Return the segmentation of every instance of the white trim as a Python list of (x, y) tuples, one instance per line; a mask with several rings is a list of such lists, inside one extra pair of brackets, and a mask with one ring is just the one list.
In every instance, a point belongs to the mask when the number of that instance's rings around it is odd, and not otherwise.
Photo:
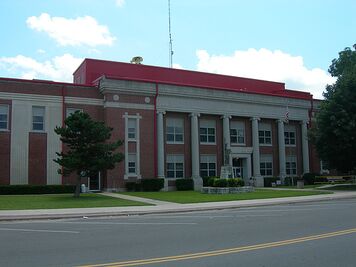
[(7, 111), (6, 115), (7, 117), (6, 124), (6, 128), (0, 128), (0, 132), (8, 132), (11, 130), (9, 129), (10, 123), (10, 105), (8, 104), (0, 104), (0, 106), (4, 106), (4, 107), (6, 106), (7, 107)]
[(149, 110), (154, 110), (154, 105), (148, 104), (143, 104), (131, 103), (127, 103), (109, 102), (105, 102), (104, 105), (104, 107), (106, 107), (120, 108), (127, 109), (132, 109)]
[[(121, 117), (125, 120), (125, 170), (124, 179), (126, 180), (130, 177), (136, 177), (141, 180), (140, 163), (140, 133), (139, 120), (143, 118), (138, 114), (140, 113), (136, 113), (136, 115), (128, 115), (128, 112), (124, 112), (126, 113)], [(128, 158), (129, 154), (131, 154), (128, 150), (129, 143), (135, 143), (136, 145), (136, 153), (135, 151), (136, 157), (136, 174), (133, 174), (129, 173)], [(134, 139), (129, 139), (128, 136), (128, 120), (130, 119), (135, 119), (136, 121), (136, 138)]]
[[(14, 93), (0, 92), (0, 99), (12, 100), (27, 101), (31, 102), (34, 101), (47, 102), (58, 103), (62, 103), (62, 96), (43, 95), (37, 94), (32, 94)], [(94, 105), (102, 106), (104, 105), (104, 103), (103, 99), (90, 98), (78, 97), (71, 97), (65, 96), (65, 103), (70, 104)]]

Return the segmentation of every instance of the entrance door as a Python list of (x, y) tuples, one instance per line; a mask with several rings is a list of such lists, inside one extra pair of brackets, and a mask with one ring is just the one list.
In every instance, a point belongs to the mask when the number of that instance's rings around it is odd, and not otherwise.
[(100, 191), (101, 189), (101, 173), (99, 172), (98, 174), (91, 177), (89, 177), (88, 185), (89, 187), (89, 191)]
[(243, 172), (244, 171), (243, 164), (243, 159), (241, 158), (233, 158), (232, 163), (234, 175), (234, 177), (238, 178), (242, 178), (244, 177)]

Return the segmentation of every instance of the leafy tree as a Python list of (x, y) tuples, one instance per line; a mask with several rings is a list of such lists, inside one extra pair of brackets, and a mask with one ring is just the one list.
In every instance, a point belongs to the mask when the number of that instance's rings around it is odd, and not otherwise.
[(343, 172), (355, 171), (356, 165), (356, 76), (356, 44), (352, 48), (347, 48), (339, 53), (339, 57), (333, 60), (328, 72), (337, 79), (335, 83), (331, 85), (327, 85), (324, 95), (325, 99), (322, 103), (319, 111), (316, 117), (316, 124), (310, 133), (311, 139), (314, 144), (321, 159), (330, 165), (328, 166)]
[(78, 111), (66, 118), (64, 127), (56, 127), (55, 132), (61, 136), (60, 140), (69, 147), (67, 152), (56, 153), (58, 158), (53, 160), (63, 167), (57, 171), (61, 174), (67, 176), (75, 171), (77, 175), (74, 197), (79, 197), (80, 193), (81, 178), (96, 175), (100, 171), (114, 168), (116, 163), (120, 162), (123, 158), (122, 153), (115, 153), (114, 151), (123, 144), (121, 140), (112, 143), (106, 142), (110, 139), (112, 128), (105, 126), (103, 122), (99, 122), (93, 121), (87, 113)]

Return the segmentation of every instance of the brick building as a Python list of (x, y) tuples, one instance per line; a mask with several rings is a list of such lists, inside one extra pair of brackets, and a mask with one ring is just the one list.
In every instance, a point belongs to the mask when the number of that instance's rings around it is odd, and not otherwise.
[(287, 176), (298, 176), (308, 172), (320, 172), (320, 164), (307, 139), (307, 129), (310, 124), (315, 101), (309, 93), (289, 90), (281, 83), (206, 73), (133, 64), (89, 59), (85, 59), (74, 74), (74, 84), (36, 80), (27, 80), (0, 78), (0, 184), (66, 184), (74, 182), (74, 177), (61, 177), (57, 172), (58, 166), (53, 161), (57, 152), (64, 148), (53, 130), (57, 125), (62, 125), (64, 118), (76, 110), (81, 110), (90, 114), (94, 119), (103, 121), (113, 129), (112, 138), (124, 140), (124, 145), (120, 148), (125, 155), (125, 159), (114, 168), (88, 181), (90, 189), (123, 189), (126, 181), (156, 177), (165, 178), (165, 188), (173, 187), (177, 178), (194, 178), (195, 184), (200, 184), (202, 176), (219, 176), (221, 167), (225, 161), (232, 165), (234, 173), (247, 181), (254, 176), (257, 186), (263, 186), (263, 177), (277, 176), (283, 178)]

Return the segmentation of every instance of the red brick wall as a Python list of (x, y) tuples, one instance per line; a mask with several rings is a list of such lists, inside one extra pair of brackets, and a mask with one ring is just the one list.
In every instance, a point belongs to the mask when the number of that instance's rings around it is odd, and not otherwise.
[(0, 132), (0, 148), (1, 146), (0, 153), (0, 184), (5, 185), (9, 185), (10, 183), (10, 159), (11, 133), (9, 132)]
[(47, 172), (46, 174), (47, 166), (47, 133), (35, 133), (29, 132), (29, 153), (28, 158), (29, 156), (28, 163), (28, 184), (46, 184), (46, 180)]

